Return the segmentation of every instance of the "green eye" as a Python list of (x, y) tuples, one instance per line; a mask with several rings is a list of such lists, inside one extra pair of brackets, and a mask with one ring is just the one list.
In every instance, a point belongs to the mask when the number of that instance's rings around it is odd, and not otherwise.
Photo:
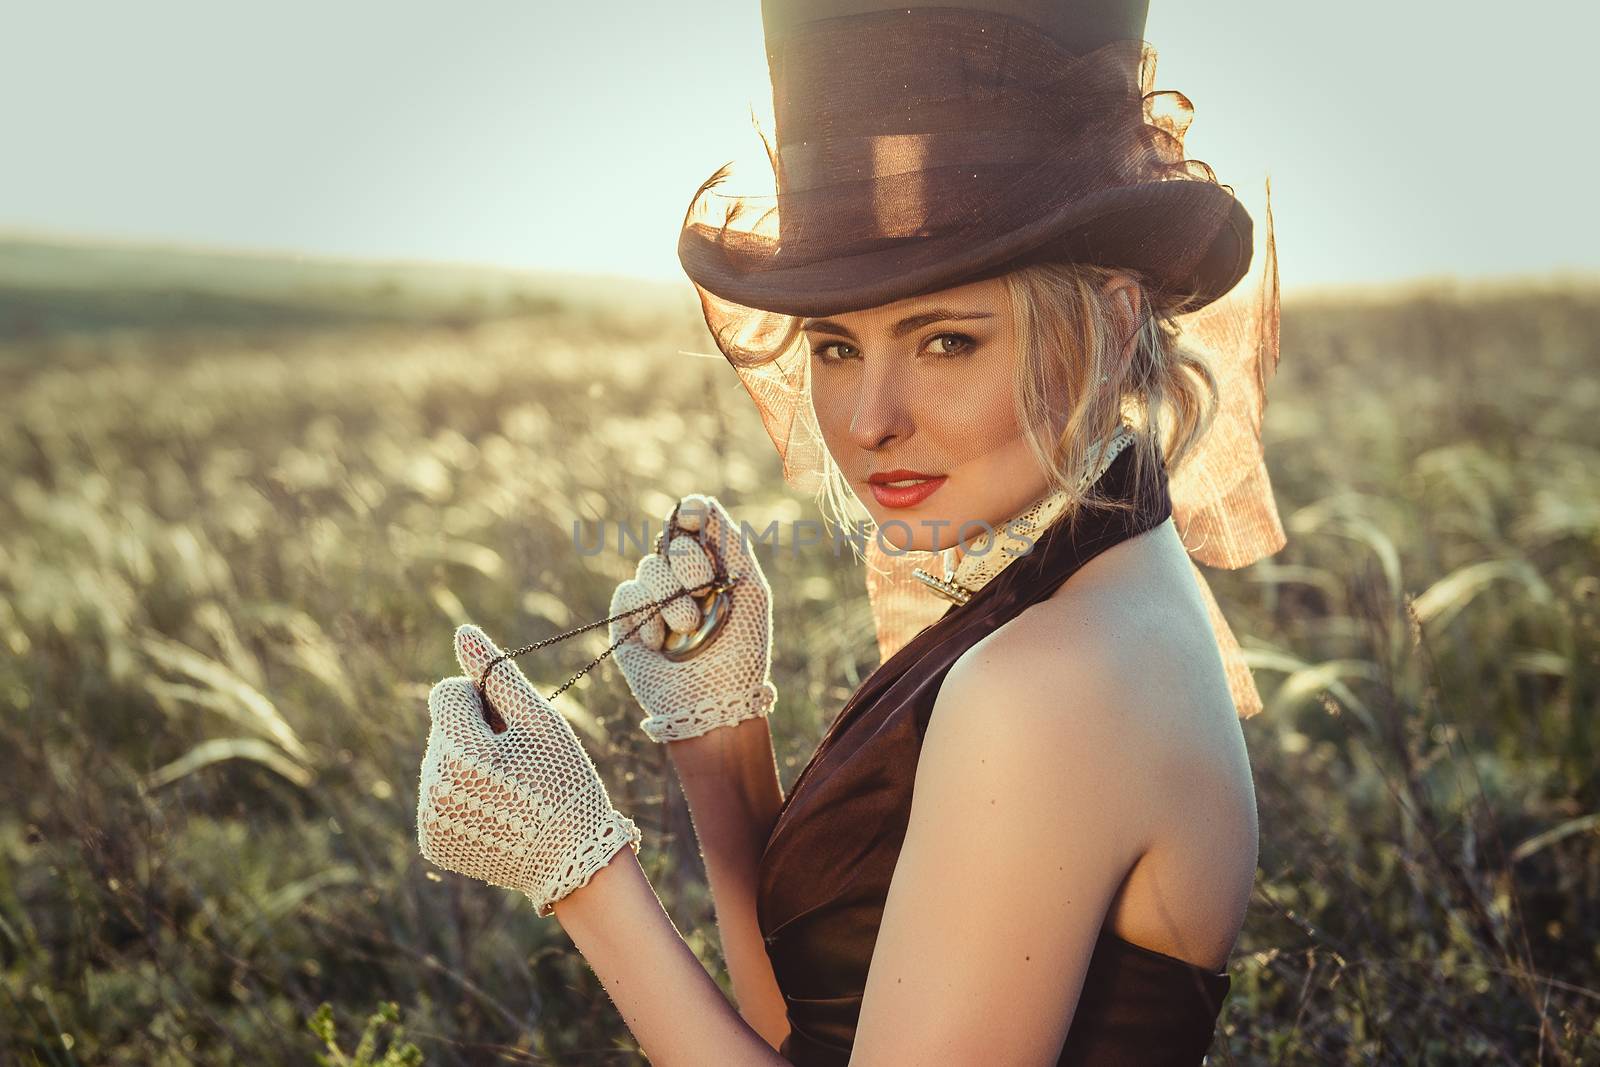
[[(965, 354), (977, 345), (973, 338), (964, 334), (951, 332), (936, 335), (930, 339), (930, 343), (937, 346), (931, 353), (938, 356), (957, 356)], [(954, 346), (948, 347), (941, 342), (951, 341), (955, 342)]]

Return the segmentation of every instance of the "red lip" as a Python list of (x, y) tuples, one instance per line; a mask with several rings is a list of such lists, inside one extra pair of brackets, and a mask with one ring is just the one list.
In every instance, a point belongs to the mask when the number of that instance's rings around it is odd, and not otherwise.
[[(919, 504), (933, 494), (947, 480), (947, 476), (934, 476), (902, 469), (875, 473), (868, 479), (873, 495), (880, 505), (891, 508), (909, 508)], [(919, 484), (901, 487), (894, 487), (883, 483), (920, 478)]]
[(943, 477), (905, 469), (894, 469), (873, 474), (867, 480), (873, 484), (912, 479), (922, 480)]

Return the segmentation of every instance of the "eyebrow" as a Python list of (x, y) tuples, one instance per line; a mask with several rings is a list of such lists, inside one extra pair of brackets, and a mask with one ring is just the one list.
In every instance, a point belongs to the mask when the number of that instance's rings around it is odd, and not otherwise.
[[(907, 317), (890, 328), (891, 337), (898, 338), (932, 323), (944, 321), (961, 321), (992, 318), (994, 313), (984, 312), (966, 312), (944, 308), (934, 308), (926, 312)], [(854, 341), (858, 339), (844, 326), (831, 320), (816, 319), (803, 322), (801, 327), (805, 332), (820, 331), (839, 335)]]

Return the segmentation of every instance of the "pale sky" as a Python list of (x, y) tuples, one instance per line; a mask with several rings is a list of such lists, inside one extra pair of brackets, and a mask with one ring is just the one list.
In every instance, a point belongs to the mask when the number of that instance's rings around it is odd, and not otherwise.
[[(693, 189), (729, 158), (748, 171), (762, 159), (749, 110), (772, 128), (757, 0), (615, 0), (609, 4), (443, 0), (285, 0), (248, 6), (205, 0), (142, 0), (138, 3), (0, 1), (0, 228), (383, 258), (445, 260), (680, 279), (675, 236)], [(1284, 289), (1444, 275), (1474, 277), (1600, 270), (1600, 216), (1590, 194), (1600, 172), (1592, 81), (1600, 4), (1543, 0), (1506, 7), (1400, 0), (1351, 0), (1337, 5), (1265, 0), (1152, 0), (1146, 37), (1161, 52), (1156, 87), (1181, 89), (1196, 106), (1187, 154), (1208, 161), (1258, 215), (1262, 177), (1270, 171)]]

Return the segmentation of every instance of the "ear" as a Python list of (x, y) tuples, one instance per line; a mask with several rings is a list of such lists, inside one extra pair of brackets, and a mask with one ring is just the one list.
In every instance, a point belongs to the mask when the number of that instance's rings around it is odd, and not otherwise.
[(1124, 338), (1123, 357), (1125, 361), (1131, 360), (1137, 332), (1142, 320), (1143, 308), (1142, 291), (1134, 276), (1124, 272), (1116, 272), (1102, 286), (1102, 292), (1111, 302), (1121, 323), (1120, 335)]

